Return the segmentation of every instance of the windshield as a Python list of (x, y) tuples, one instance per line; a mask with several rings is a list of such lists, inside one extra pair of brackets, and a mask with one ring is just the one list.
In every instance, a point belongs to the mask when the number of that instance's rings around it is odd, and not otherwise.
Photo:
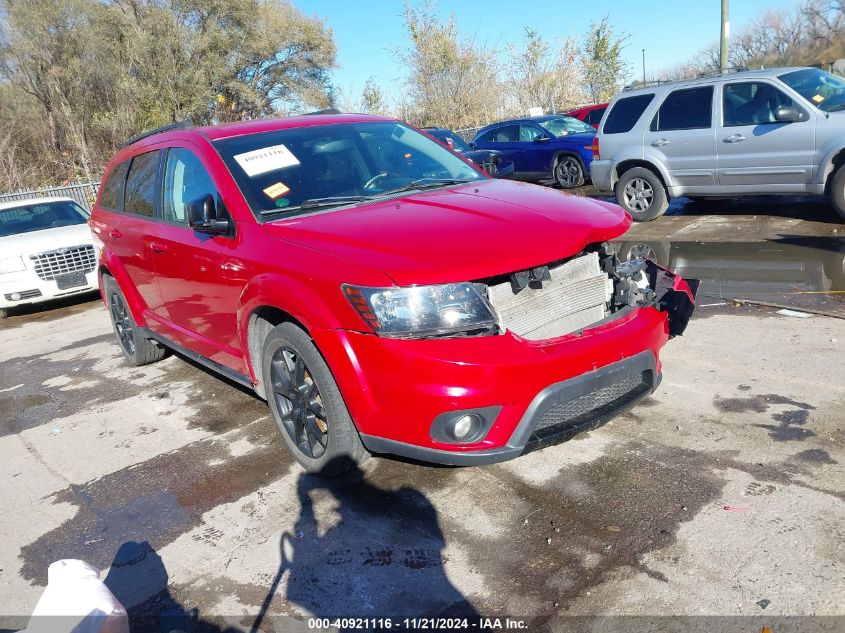
[(815, 68), (809, 68), (784, 74), (779, 76), (782, 81), (809, 102), (824, 111), (831, 112), (845, 109), (845, 80)]
[(459, 182), (479, 181), (487, 178), (448, 150), (425, 135), (397, 122), (367, 122), (298, 127), (219, 140), (214, 143), (253, 211), (258, 214), (299, 214), (323, 208), (376, 200), (399, 191), (445, 186)]
[(592, 126), (572, 117), (558, 117), (539, 122), (540, 125), (555, 137), (564, 136), (572, 134), (585, 133), (595, 134), (595, 130)]
[(454, 133), (448, 130), (430, 130), (429, 132), (431, 135), (445, 143), (451, 147), (456, 151), (460, 153), (471, 150), (470, 146), (461, 138)]
[(72, 225), (85, 224), (88, 219), (87, 214), (76, 203), (69, 201), (57, 201), (0, 209), (0, 237)]

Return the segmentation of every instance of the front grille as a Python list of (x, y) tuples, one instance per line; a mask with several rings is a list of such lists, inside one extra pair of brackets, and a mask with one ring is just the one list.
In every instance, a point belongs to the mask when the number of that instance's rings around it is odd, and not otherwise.
[[(4, 296), (7, 301), (20, 300), (35, 298), (41, 296), (41, 291), (37, 289), (22, 291), (17, 293), (13, 293), (5, 294)], [(20, 296), (16, 299), (13, 299), (13, 294), (17, 294)]]
[(57, 276), (68, 273), (82, 271), (87, 273), (95, 269), (96, 263), (96, 257), (93, 245), (83, 245), (39, 253), (30, 257), (34, 262), (34, 269), (39, 278), (46, 281), (52, 280)]
[(530, 340), (541, 340), (558, 337), (584, 328), (606, 317), (607, 305), (613, 295), (613, 282), (600, 267), (598, 253), (590, 253), (567, 261), (549, 270), (551, 279), (541, 288), (526, 287), (515, 294), (509, 281), (488, 287), (488, 297), (500, 316), (503, 327), (518, 335)]
[(545, 412), (534, 428), (534, 435), (542, 436), (544, 430), (555, 431), (565, 427), (580, 426), (591, 420), (599, 419), (623, 407), (645, 392), (650, 389), (649, 371), (621, 376), (619, 381), (596, 389), (578, 397), (555, 406)]

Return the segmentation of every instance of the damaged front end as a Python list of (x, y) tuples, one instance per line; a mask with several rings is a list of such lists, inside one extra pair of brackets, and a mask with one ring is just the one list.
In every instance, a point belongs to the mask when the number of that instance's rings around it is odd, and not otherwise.
[(651, 260), (642, 258), (620, 262), (608, 244), (601, 244), (598, 249), (603, 268), (614, 281), (614, 294), (611, 308), (613, 312), (630, 307), (638, 307), (653, 306), (668, 313), (669, 321), (669, 332), (671, 336), (682, 335), (695, 309), (695, 301), (700, 282), (696, 279), (684, 279), (673, 272), (660, 266)]
[(683, 334), (694, 309), (699, 280), (686, 280), (646, 259), (639, 259), (621, 262), (607, 242), (590, 246), (576, 256), (558, 262), (479, 281), (477, 285), (486, 295), (498, 318), (499, 331), (508, 330), (528, 340), (546, 340), (585, 330), (618, 318), (636, 309), (651, 306), (668, 313), (670, 337)]

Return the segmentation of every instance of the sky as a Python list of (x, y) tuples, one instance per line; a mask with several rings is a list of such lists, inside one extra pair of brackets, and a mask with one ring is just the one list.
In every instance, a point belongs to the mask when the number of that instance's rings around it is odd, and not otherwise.
[[(592, 20), (599, 20), (607, 14), (614, 29), (630, 35), (623, 55), (632, 69), (632, 80), (642, 76), (642, 48), (646, 49), (646, 74), (648, 79), (658, 71), (691, 58), (696, 52), (718, 41), (720, 26), (720, 0), (577, 0), (566, 2), (540, 2), (523, 4), (512, 0), (468, 0), (458, 1), (438, 0), (437, 9), (442, 18), (454, 13), (460, 34), (487, 46), (504, 49), (506, 43), (521, 41), (525, 27), (532, 27), (550, 40), (562, 40), (569, 36), (581, 38)], [(333, 31), (338, 48), (338, 67), (333, 73), (333, 84), (357, 100), (366, 79), (372, 75), (386, 94), (396, 97), (405, 73), (390, 51), (407, 44), (407, 35), (403, 24), (401, 0), (292, 0), (294, 5), (307, 14), (321, 16)], [(735, 32), (767, 9), (792, 7), (795, 0), (731, 0), (731, 31)]]

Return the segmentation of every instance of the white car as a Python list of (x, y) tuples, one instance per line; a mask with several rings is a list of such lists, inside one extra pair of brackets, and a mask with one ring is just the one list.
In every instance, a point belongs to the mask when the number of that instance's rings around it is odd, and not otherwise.
[(61, 297), (98, 290), (97, 267), (97, 253), (88, 224), (88, 213), (70, 198), (50, 197), (0, 203), (0, 319), (8, 315), (8, 309), (23, 305), (42, 302)]

